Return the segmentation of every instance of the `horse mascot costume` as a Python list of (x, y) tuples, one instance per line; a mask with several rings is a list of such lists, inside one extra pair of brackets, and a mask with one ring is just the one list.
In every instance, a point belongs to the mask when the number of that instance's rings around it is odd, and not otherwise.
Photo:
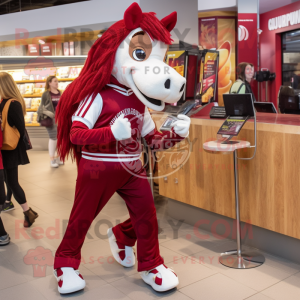
[[(77, 161), (78, 171), (75, 198), (65, 235), (55, 255), (54, 274), (58, 282), (58, 291), (62, 294), (72, 293), (81, 290), (85, 287), (85, 281), (78, 270), (81, 259), (81, 248), (90, 225), (116, 191), (124, 201), (129, 211), (130, 219), (108, 230), (109, 244), (114, 258), (124, 267), (133, 267), (137, 258), (138, 264), (138, 271), (144, 281), (155, 290), (161, 292), (175, 288), (179, 283), (177, 275), (165, 265), (159, 251), (158, 226), (154, 201), (148, 181), (140, 159), (141, 153), (141, 137), (145, 139), (148, 145), (168, 149), (189, 135), (190, 119), (184, 115), (179, 115), (179, 119), (174, 125), (171, 131), (163, 133), (157, 131), (148, 109), (162, 111), (167, 103), (176, 103), (181, 97), (187, 80), (164, 62), (168, 48), (172, 41), (170, 32), (177, 22), (177, 13), (174, 12), (159, 21), (153, 12), (143, 13), (137, 3), (133, 3), (125, 12), (124, 18), (113, 25), (94, 43), (90, 50), (85, 64), (79, 77), (70, 84), (62, 96), (58, 106), (57, 120), (58, 126), (58, 152), (63, 161), (69, 155)], [(91, 169), (97, 170), (99, 176), (91, 176)], [(132, 250), (137, 241), (137, 257)]]

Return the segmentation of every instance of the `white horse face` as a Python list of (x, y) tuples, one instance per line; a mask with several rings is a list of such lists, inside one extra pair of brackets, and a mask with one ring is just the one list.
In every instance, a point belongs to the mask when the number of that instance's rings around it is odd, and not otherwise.
[(166, 103), (176, 103), (181, 97), (187, 80), (179, 74), (171, 67), (164, 63), (164, 59), (169, 46), (160, 41), (153, 40), (140, 27), (131, 32), (121, 44), (116, 53), (114, 65), (113, 74), (120, 83), (132, 89), (136, 96), (148, 107), (155, 110), (160, 111), (164, 109)]

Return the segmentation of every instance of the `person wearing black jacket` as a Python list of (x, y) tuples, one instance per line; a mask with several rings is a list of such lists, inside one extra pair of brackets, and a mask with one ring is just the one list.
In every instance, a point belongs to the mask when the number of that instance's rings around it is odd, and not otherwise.
[[(9, 99), (13, 99), (10, 104), (7, 117), (7, 120), (10, 127), (14, 127), (20, 132), (20, 138), (16, 148), (13, 150), (1, 150), (3, 159), (4, 175), (6, 184), (11, 190), (16, 200), (22, 207), (24, 215), (24, 227), (30, 227), (38, 216), (38, 214), (29, 207), (26, 198), (24, 191), (18, 181), (18, 166), (28, 164), (29, 162), (24, 141), (23, 140), (25, 132), (25, 125), (24, 116), (26, 113), (25, 103), (11, 75), (5, 72), (0, 72), (0, 95), (1, 99), (0, 110), (1, 114)], [(6, 201), (3, 208), (9, 204), (10, 208), (13, 204)]]
[[(1, 151), (0, 152), (0, 246), (8, 245), (10, 243), (10, 239), (9, 235), (6, 231), (1, 217), (1, 212), (3, 205), (5, 201), (5, 196), (4, 179), (4, 175), (2, 158)], [(2, 128), (1, 119), (0, 121), (0, 150), (2, 147), (2, 142), (3, 138), (2, 135)]]

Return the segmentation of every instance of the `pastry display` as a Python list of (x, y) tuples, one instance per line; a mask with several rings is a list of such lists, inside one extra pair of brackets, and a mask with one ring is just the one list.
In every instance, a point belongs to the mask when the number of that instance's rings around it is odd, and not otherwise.
[(24, 98), (25, 103), (26, 107), (26, 109), (31, 109), (31, 102), (32, 98)]
[(58, 68), (57, 71), (57, 76), (56, 74), (57, 78), (61, 79), (59, 78), (69, 78), (69, 74), (70, 68), (68, 67), (60, 67), (62, 68)]
[(28, 95), (33, 94), (33, 92), (34, 84), (32, 83), (28, 83), (26, 84), (25, 85), (25, 93), (23, 94), (27, 95), (28, 93)]
[[(58, 89), (63, 93), (67, 87), (74, 79), (78, 77), (82, 69), (82, 66), (60, 67), (53, 67), (48, 68), (40, 68), (12, 70), (7, 71), (13, 78), (16, 82), (19, 90), (24, 99), (27, 112), (25, 116), (25, 123), (29, 126), (39, 126), (39, 123), (37, 121), (37, 111), (41, 103), (41, 97), (45, 90), (46, 80), (48, 75), (54, 75), (58, 80)], [(46, 73), (47, 70), (50, 69), (50, 74)]]
[(32, 123), (33, 113), (34, 112), (26, 112), (28, 113), (24, 116), (25, 122), (26, 123)]
[(37, 123), (37, 116), (38, 116), (36, 112), (34, 112), (32, 116), (32, 123)]
[(35, 109), (37, 110), (41, 102), (41, 98), (32, 98), (31, 101), (31, 109)]

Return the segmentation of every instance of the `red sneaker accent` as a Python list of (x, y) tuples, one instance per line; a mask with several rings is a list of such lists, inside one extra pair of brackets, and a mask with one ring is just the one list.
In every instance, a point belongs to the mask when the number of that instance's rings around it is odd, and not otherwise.
[(63, 273), (61, 269), (62, 268), (59, 268), (56, 270), (57, 276), (58, 277), (62, 275), (63, 275)]
[[(122, 261), (125, 259), (125, 250), (119, 252), (119, 256)], [(116, 243), (117, 243), (119, 249), (125, 249), (125, 245), (117, 241)]]
[(81, 274), (78, 275), (82, 280), (83, 278)]
[(62, 280), (59, 280), (58, 284), (61, 289), (63, 282)]
[(156, 277), (155, 279), (155, 283), (158, 285), (162, 285), (162, 278), (160, 278)]
[[(162, 278), (158, 278), (156, 275), (155, 279), (155, 283), (158, 285), (162, 285)], [(156, 274), (159, 273), (157, 269), (154, 269), (149, 272), (150, 273)]]

